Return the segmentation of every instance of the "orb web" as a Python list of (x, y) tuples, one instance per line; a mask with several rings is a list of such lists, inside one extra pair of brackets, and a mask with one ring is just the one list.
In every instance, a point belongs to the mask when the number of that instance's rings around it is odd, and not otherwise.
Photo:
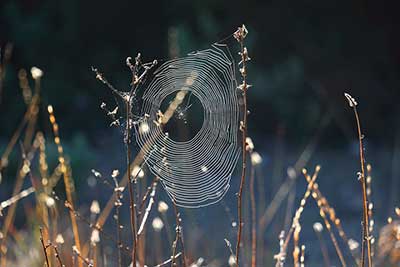
[[(185, 57), (167, 61), (156, 70), (153, 79), (143, 93), (141, 115), (142, 119), (135, 124), (136, 138), (137, 143), (144, 153), (146, 163), (153, 174), (159, 177), (166, 191), (178, 206), (193, 208), (205, 206), (215, 203), (222, 199), (229, 187), (231, 177), (238, 159), (240, 151), (238, 140), (239, 119), (240, 111), (233, 62), (221, 46), (213, 46), (212, 48), (192, 53)], [(203, 107), (203, 122), (201, 128), (189, 141), (176, 141), (162, 128), (180, 107), (189, 94), (198, 99)], [(161, 111), (160, 109), (163, 99), (174, 93), (175, 97), (170, 103), (168, 109)]]

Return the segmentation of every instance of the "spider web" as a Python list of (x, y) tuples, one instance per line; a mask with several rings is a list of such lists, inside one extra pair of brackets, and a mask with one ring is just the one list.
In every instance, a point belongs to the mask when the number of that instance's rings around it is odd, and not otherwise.
[[(192, 53), (184, 57), (168, 61), (163, 64), (155, 71), (153, 79), (145, 89), (142, 96), (141, 119), (135, 123), (136, 139), (138, 145), (144, 153), (146, 163), (153, 174), (159, 176), (166, 191), (178, 206), (192, 208), (203, 207), (217, 202), (223, 198), (230, 186), (230, 180), (240, 154), (238, 135), (240, 109), (234, 70), (235, 66), (229, 53), (225, 53), (226, 45), (217, 44), (208, 49)], [(185, 105), (185, 96), (197, 97), (203, 108), (203, 123), (201, 128), (189, 141), (176, 141), (172, 139), (163, 127), (174, 114), (180, 104)], [(160, 110), (162, 101), (172, 94), (176, 94), (168, 109), (164, 111)]]

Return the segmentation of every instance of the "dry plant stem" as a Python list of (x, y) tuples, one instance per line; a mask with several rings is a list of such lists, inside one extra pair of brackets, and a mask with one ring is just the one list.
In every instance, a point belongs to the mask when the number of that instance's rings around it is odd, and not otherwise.
[(133, 185), (133, 181), (131, 181), (131, 160), (130, 137), (130, 121), (131, 99), (131, 92), (126, 103), (126, 141), (125, 139), (126, 145), (126, 156), (128, 175), (128, 187), (130, 199), (130, 212), (131, 228), (131, 232), (133, 241), (132, 254), (132, 258), (133, 266), (137, 265), (136, 264), (137, 243), (136, 226), (135, 200)]
[(32, 100), (26, 111), (22, 120), (18, 126), (16, 130), (12, 136), (6, 148), (1, 157), (0, 164), (0, 171), (7, 165), (3, 162), (8, 162), (8, 158), (14, 147), (19, 138), (20, 137), (25, 126), (31, 119), (34, 116), (33, 111), (36, 104), (39, 100), (39, 95), (35, 95), (32, 99)]
[[(136, 224), (135, 201), (135, 197), (133, 185), (133, 182), (136, 182), (136, 177), (131, 180), (131, 151), (130, 147), (131, 131), (131, 103), (134, 96), (139, 85), (143, 80), (149, 70), (154, 67), (158, 63), (154, 59), (153, 63), (143, 64), (142, 65), (140, 52), (135, 59), (135, 64), (131, 64), (131, 59), (129, 56), (126, 60), (126, 64), (130, 69), (132, 74), (131, 87), (129, 92), (126, 97), (122, 94), (111, 85), (96, 68), (91, 68), (96, 74), (96, 78), (102, 82), (107, 85), (110, 90), (117, 95), (122, 98), (125, 103), (126, 113), (126, 126), (125, 139), (126, 153), (127, 175), (127, 179), (128, 187), (130, 198), (130, 210), (131, 230), (133, 242), (132, 251), (132, 261), (134, 266), (136, 265), (137, 243)], [(109, 215), (111, 208), (106, 211), (106, 217)], [(104, 220), (103, 222), (104, 224), (105, 218), (100, 215), (99, 220)], [(140, 74), (139, 72), (140, 68), (145, 68)], [(115, 200), (115, 193), (112, 197), (113, 203)]]
[(0, 216), (2, 216), (2, 211), (6, 208), (20, 200), (28, 196), (32, 193), (35, 192), (35, 188), (32, 186), (28, 188), (15, 195), (8, 199), (4, 201), (0, 202)]
[[(332, 230), (332, 227), (328, 219), (324, 210), (323, 203), (320, 199), (319, 201), (318, 199), (317, 204), (320, 210), (320, 216), (321, 216), (328, 231), (331, 239), (336, 251), (339, 258), (343, 267), (346, 267), (347, 265), (344, 258), (343, 254), (338, 243), (334, 234)], [(305, 170), (303, 173), (307, 181), (312, 180)]]
[[(24, 170), (26, 165), (27, 173), (32, 185), (35, 189), (36, 207), (36, 211), (38, 215), (41, 215), (41, 218), (38, 218), (42, 225), (44, 225), (44, 229), (40, 229), (41, 235), (45, 240), (49, 240), (49, 223), (48, 208), (45, 203), (45, 201), (42, 196), (44, 196), (43, 188), (38, 186), (39, 184), (35, 179), (32, 174), (31, 167), (30, 169), (31, 161), (27, 157), (24, 147), (20, 142), (23, 162), (24, 166), (23, 168)], [(36, 135), (32, 148), (33, 146), (36, 150), (39, 146), (39, 135)]]
[(291, 217), (292, 216), (295, 202), (296, 194), (296, 186), (297, 178), (296, 178), (294, 179), (293, 180), (293, 185), (292, 185), (290, 190), (288, 193), (287, 201), (285, 218), (284, 221), (284, 225), (283, 229), (286, 229), (290, 227)]
[(242, 171), (237, 203), (238, 207), (238, 221), (239, 221), (237, 234), (236, 255), (236, 265), (239, 267), (239, 261), (241, 241), (243, 224), (242, 211), (242, 197), (243, 189), (245, 184), (246, 170), (246, 161), (247, 155), (246, 148), (247, 126), (247, 90), (248, 86), (246, 76), (247, 78), (247, 74), (246, 63), (248, 59), (246, 58), (247, 54), (247, 48), (245, 52), (244, 41), (245, 36), (246, 38), (247, 31), (244, 25), (239, 28), (237, 32), (233, 35), (238, 38), (237, 39), (240, 45), (241, 60), (242, 66), (241, 71), (243, 83), (242, 82), (243, 104), (243, 118), (241, 122), (242, 140)]
[[(274, 256), (274, 260), (275, 258), (277, 261), (275, 267), (282, 267), (284, 266), (284, 262), (286, 257), (285, 246), (286, 241), (285, 240), (285, 231), (281, 231), (280, 235), (279, 236), (279, 247), (280, 249), (278, 254)], [(291, 233), (289, 233), (288, 236), (291, 236)]]
[(118, 267), (121, 267), (122, 265), (121, 246), (122, 246), (121, 237), (121, 233), (120, 216), (120, 208), (122, 204), (121, 201), (121, 193), (118, 182), (115, 177), (116, 185), (115, 191), (116, 190), (117, 192), (117, 199), (115, 203), (115, 212), (117, 228), (117, 241), (118, 261)]
[[(2, 240), (0, 244), (1, 258), (1, 267), (5, 267), (6, 265), (7, 259), (3, 249), (5, 245), (6, 242), (9, 229), (12, 227), (19, 198), (15, 198), (15, 201), (12, 202), (9, 209), (5, 219), (4, 222), (2, 229), (3, 236)], [(20, 168), (18, 170), (16, 180), (13, 191), (12, 196), (17, 196), (20, 192), (22, 188), (24, 180), (27, 174), (24, 170), (24, 165), (26, 164), (22, 164)], [(37, 147), (33, 146), (29, 152), (27, 156), (28, 160), (31, 161), (33, 157), (36, 152)]]
[(32, 115), (29, 118), (27, 127), (25, 132), (24, 143), (24, 149), (28, 149), (32, 141), (33, 136), (34, 136), (36, 124), (38, 116), (39, 109), (40, 95), (40, 81), (41, 81), (40, 77), (39, 77), (35, 79), (35, 85), (34, 94), (35, 100), (32, 105), (28, 105), (30, 106)]
[(146, 222), (152, 208), (152, 206), (154, 203), (154, 199), (158, 182), (158, 178), (153, 184), (152, 186), (152, 190), (151, 190), (149, 202), (142, 219), (140, 225), (137, 235), (138, 235), (138, 237), (142, 234), (145, 227)]
[(60, 257), (59, 250), (58, 252), (57, 246), (55, 246), (53, 245), (54, 250), (55, 252), (55, 256), (59, 265), (59, 267), (63, 267), (65, 266), (62, 262), (61, 258)]
[[(61, 166), (61, 170), (63, 175), (67, 199), (71, 206), (74, 210), (73, 198), (74, 184), (73, 180), (71, 176), (71, 171), (70, 167), (66, 162), (63, 151), (64, 151), (60, 141), (59, 132), (59, 127), (57, 123), (56, 124), (56, 119), (54, 115), (54, 111), (52, 106), (48, 106), (49, 119), (51, 123), (54, 136), (54, 141), (57, 146), (58, 154), (59, 154), (58, 159)], [(78, 228), (77, 222), (73, 212), (70, 210), (70, 216), (72, 227), (74, 237), (75, 245), (79, 252), (81, 251), (81, 247)], [(81, 261), (78, 260), (78, 266), (81, 267), (83, 266)]]
[(77, 261), (79, 262), (77, 263), (81, 262), (85, 263), (88, 267), (92, 267), (94, 265), (89, 261), (90, 260), (86, 258), (81, 255), (80, 251), (73, 249), (73, 254), (77, 256), (78, 259), (81, 259)]
[[(307, 200), (311, 194), (311, 190), (318, 176), (320, 170), (320, 166), (318, 164), (315, 169), (314, 175), (313, 175), (308, 184), (307, 189), (303, 196), (302, 200), (300, 201), (300, 205), (296, 212), (294, 217), (293, 218), (292, 225), (281, 248), (281, 250), (279, 254), (284, 254), (276, 257), (279, 259), (277, 261), (276, 266), (283, 266), (282, 259), (285, 259), (287, 248), (294, 231), (299, 224), (300, 219), (305, 206), (307, 202)], [(307, 173), (306, 169), (303, 169), (303, 173)]]
[(46, 245), (44, 244), (43, 235), (42, 228), (38, 229), (40, 230), (40, 239), (44, 254), (45, 258), (46, 264), (47, 267), (50, 267), (49, 261), (46, 249), (47, 249)]
[[(320, 202), (324, 211), (324, 212), (329, 214), (329, 218), (335, 227), (337, 228), (339, 235), (347, 246), (345, 247), (349, 248), (350, 253), (352, 256), (357, 266), (361, 266), (359, 260), (353, 250), (351, 250), (348, 244), (349, 244), (349, 240), (342, 226), (341, 221), (336, 215), (334, 208), (330, 206), (327, 200), (323, 195), (319, 189), (318, 183), (315, 183), (313, 187), (313, 193), (312, 195), (316, 202)], [(306, 178), (308, 182), (311, 178), (307, 175), (305, 178)]]
[(359, 151), (361, 171), (360, 180), (362, 188), (363, 200), (363, 210), (362, 233), (362, 237), (361, 260), (361, 267), (365, 267), (365, 246), (367, 250), (368, 266), (372, 267), (371, 241), (371, 238), (369, 232), (369, 219), (367, 197), (365, 168), (364, 166), (365, 162), (363, 140), (363, 136), (361, 128), (361, 124), (357, 110), (357, 103), (354, 98), (347, 94), (344, 94), (349, 102), (351, 108), (353, 109), (356, 121), (357, 127), (357, 131), (359, 143)]
[[(368, 205), (369, 225), (369, 234), (371, 235), (371, 239), (374, 231), (374, 225), (375, 223), (373, 217), (373, 208), (372, 195), (371, 197), (372, 191), (371, 183), (372, 181), (372, 175), (371, 177), (372, 168), (370, 164), (367, 164), (367, 176), (366, 180), (367, 190), (367, 201)], [(375, 247), (373, 246), (371, 246), (371, 257), (373, 258), (375, 254)], [(372, 238), (371, 241), (372, 243)]]
[(185, 255), (184, 250), (184, 245), (183, 241), (181, 228), (180, 221), (181, 221), (175, 201), (172, 201), (174, 209), (175, 216), (176, 222), (176, 237), (174, 242), (173, 243), (172, 250), (171, 267), (176, 267), (177, 265), (178, 264), (174, 261), (177, 257), (177, 249), (178, 241), (182, 242), (181, 243), (182, 254), (182, 258), (183, 266), (185, 267), (186, 265)]
[(158, 264), (155, 266), (153, 267), (160, 267), (165, 266), (171, 262), (176, 259), (183, 254), (180, 252), (176, 254), (175, 257), (171, 257), (170, 259), (166, 260), (163, 262), (159, 264)]
[(143, 195), (141, 203), (139, 209), (138, 213), (141, 214), (143, 214), (143, 211), (146, 201), (151, 194), (154, 188), (152, 187), (156, 184), (154, 183), (158, 184), (159, 177), (157, 175), (152, 181), (151, 186), (148, 187), (144, 195)]
[(300, 265), (300, 267), (305, 267), (305, 247), (303, 244), (301, 247)]
[(299, 239), (301, 230), (301, 226), (299, 222), (297, 222), (293, 234), (293, 238), (294, 242), (293, 247), (293, 251), (292, 256), (293, 254), (294, 267), (300, 267), (300, 257), (301, 250), (299, 244)]
[(252, 267), (256, 267), (257, 255), (257, 242), (256, 221), (256, 215), (257, 217), (256, 210), (256, 205), (254, 187), (255, 171), (255, 167), (252, 163), (251, 165), (250, 178), (250, 191), (252, 222), (252, 244), (251, 253), (252, 251), (251, 265)]

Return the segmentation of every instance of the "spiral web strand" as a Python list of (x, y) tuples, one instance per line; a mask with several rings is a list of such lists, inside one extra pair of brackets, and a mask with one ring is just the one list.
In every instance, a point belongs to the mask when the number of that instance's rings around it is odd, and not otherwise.
[[(139, 146), (144, 152), (147, 164), (152, 173), (160, 178), (162, 183), (168, 194), (178, 206), (192, 208), (203, 207), (217, 202), (223, 198), (229, 187), (231, 176), (237, 162), (240, 151), (238, 138), (239, 120), (239, 103), (233, 62), (222, 49), (227, 46), (216, 45), (209, 49), (192, 53), (185, 57), (168, 61), (159, 67), (149, 85), (144, 91), (142, 98), (143, 103), (141, 111), (142, 119), (135, 123), (136, 139)], [(203, 123), (201, 128), (192, 139), (185, 141), (176, 141), (170, 138), (169, 134), (163, 130), (163, 126), (173, 116), (180, 104), (184, 105), (184, 99), (188, 93), (190, 98), (197, 97), (203, 108)], [(166, 111), (160, 111), (162, 102), (171, 94), (176, 95)]]

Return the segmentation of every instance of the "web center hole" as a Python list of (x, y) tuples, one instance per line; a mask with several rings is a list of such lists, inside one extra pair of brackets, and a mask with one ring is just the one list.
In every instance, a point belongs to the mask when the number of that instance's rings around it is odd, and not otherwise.
[(160, 109), (164, 115), (164, 118), (168, 118), (168, 123), (164, 126), (163, 131), (168, 133), (171, 139), (178, 142), (183, 142), (191, 140), (199, 131), (202, 126), (204, 118), (204, 109), (199, 99), (190, 91), (178, 91), (168, 95), (162, 102)]

